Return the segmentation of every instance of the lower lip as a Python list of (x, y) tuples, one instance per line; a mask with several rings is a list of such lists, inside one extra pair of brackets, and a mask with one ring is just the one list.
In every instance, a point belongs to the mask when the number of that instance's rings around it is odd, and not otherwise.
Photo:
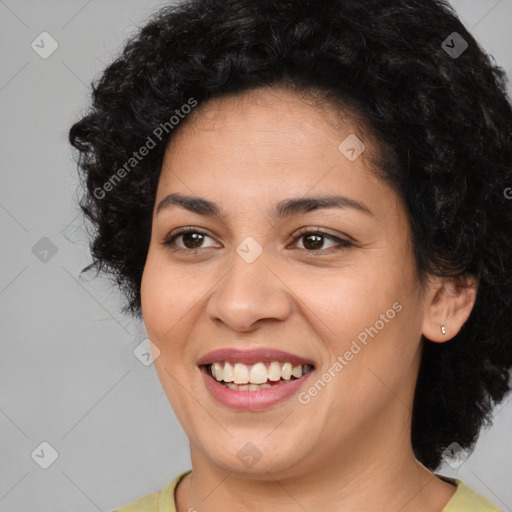
[(239, 391), (228, 388), (218, 382), (211, 377), (204, 365), (201, 369), (206, 387), (215, 399), (222, 404), (232, 409), (241, 410), (257, 411), (267, 409), (287, 399), (296, 394), (313, 372), (312, 370), (300, 378), (288, 381), (284, 383), (272, 385), (272, 387), (256, 391)]

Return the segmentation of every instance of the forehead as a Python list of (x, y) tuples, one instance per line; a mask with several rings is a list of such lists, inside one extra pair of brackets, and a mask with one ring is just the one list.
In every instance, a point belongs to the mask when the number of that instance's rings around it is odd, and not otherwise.
[[(260, 203), (272, 198), (276, 203), (281, 197), (300, 196), (312, 191), (316, 194), (335, 193), (351, 194), (354, 200), (382, 201), (382, 194), (393, 195), (390, 189), (374, 171), (374, 139), (361, 128), (361, 124), (333, 106), (286, 89), (254, 89), (242, 94), (214, 98), (194, 110), (173, 135), (166, 150), (160, 179), (158, 196), (171, 192), (181, 192), (187, 195), (216, 196), (217, 201), (243, 205), (249, 197)], [(354, 139), (364, 143), (364, 151), (354, 159), (347, 158), (340, 149), (345, 147), (344, 141)]]
[(364, 157), (368, 159), (373, 151), (374, 140), (353, 109), (345, 108), (341, 109), (317, 93), (296, 92), (286, 87), (262, 87), (241, 93), (216, 97), (200, 105), (183, 122), (170, 144), (175, 146), (185, 138), (189, 142), (192, 135), (195, 140), (205, 144), (209, 138), (219, 144), (218, 138), (228, 137), (221, 146), (230, 145), (234, 150), (237, 144), (258, 145), (254, 149), (261, 153), (273, 154), (272, 149), (278, 150), (278, 145), (297, 145), (306, 150), (321, 145), (338, 147), (341, 134), (346, 133), (357, 134), (359, 138), (366, 140), (367, 151)]

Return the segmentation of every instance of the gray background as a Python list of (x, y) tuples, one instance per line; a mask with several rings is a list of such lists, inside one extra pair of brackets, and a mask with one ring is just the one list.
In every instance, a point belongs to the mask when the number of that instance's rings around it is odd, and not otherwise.
[[(2, 50), (0, 74), (0, 149), (2, 157), (0, 208), (2, 243), (0, 279), (2, 361), (0, 415), (2, 465), (0, 471), (0, 512), (107, 511), (162, 488), (177, 474), (191, 467), (187, 440), (172, 412), (152, 366), (144, 366), (133, 352), (145, 337), (144, 327), (121, 315), (118, 294), (106, 280), (78, 277), (80, 270), (90, 261), (85, 230), (76, 203), (77, 172), (67, 142), (67, 130), (87, 107), (90, 81), (115, 57), (123, 43), (163, 1), (149, 0), (76, 0), (70, 1), (0, 0), (0, 35)], [(496, 409), (494, 426), (481, 434), (475, 452), (456, 469), (445, 465), (437, 472), (461, 479), (505, 510), (512, 511), (512, 447), (511, 442), (512, 410), (511, 399)], [(453, 0), (463, 22), (495, 60), (512, 75), (512, 35), (506, 30), (512, 23), (512, 0)], [(59, 43), (56, 52), (43, 60), (30, 45), (45, 30)], [(46, 470), (39, 465), (51, 461), (51, 450), (39, 444), (47, 441), (59, 455)]]

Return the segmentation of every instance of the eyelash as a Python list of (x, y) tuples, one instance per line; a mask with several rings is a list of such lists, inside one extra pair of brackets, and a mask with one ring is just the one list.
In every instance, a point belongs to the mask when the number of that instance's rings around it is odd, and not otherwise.
[[(320, 228), (315, 229), (307, 228), (301, 228), (298, 234), (293, 239), (293, 243), (306, 236), (307, 235), (316, 235), (337, 242), (340, 247), (337, 249), (333, 247), (326, 249), (311, 250), (305, 249), (300, 249), (303, 251), (314, 254), (325, 254), (325, 251), (331, 249), (335, 249), (335, 252), (345, 250), (354, 245), (353, 243), (345, 239), (342, 239), (324, 232), (320, 230)], [(201, 230), (194, 227), (184, 227), (161, 243), (174, 252), (194, 254), (206, 248), (201, 247), (193, 249), (183, 248), (173, 246), (177, 238), (183, 234), (194, 233), (211, 238), (208, 234)]]

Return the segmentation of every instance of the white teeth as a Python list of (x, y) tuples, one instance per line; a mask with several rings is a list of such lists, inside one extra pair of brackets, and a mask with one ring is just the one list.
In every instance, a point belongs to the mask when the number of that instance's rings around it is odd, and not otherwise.
[(292, 371), (292, 367), (291, 363), (284, 363), (281, 370), (281, 377), (285, 380), (290, 380), (291, 378)]
[(252, 366), (252, 367), (249, 373), (249, 380), (251, 384), (261, 384), (265, 383), (268, 379), (268, 372), (266, 368), (264, 363), (260, 362)]
[(241, 363), (215, 362), (210, 365), (210, 371), (213, 378), (219, 382), (222, 382), (231, 389), (242, 390), (251, 390), (264, 389), (271, 386), (267, 381), (276, 382), (282, 379), (287, 381), (291, 380), (292, 376), (297, 379), (301, 377), (313, 368), (309, 365), (301, 365), (293, 366), (288, 362), (283, 362), (273, 361), (269, 363), (259, 362), (251, 366)]
[(292, 370), (292, 376), (299, 378), (302, 376), (303, 371), (302, 366), (294, 366)]
[(234, 378), (233, 370), (233, 366), (229, 363), (227, 361), (224, 365), (223, 372), (223, 378), (224, 382), (228, 383), (229, 382), (233, 382)]
[(212, 374), (217, 381), (222, 381), (223, 379), (223, 369), (219, 362), (214, 362), (212, 366)]
[(269, 388), (273, 386), (267, 383), (258, 385), (256, 384), (245, 384), (239, 385), (232, 383), (223, 384), (230, 389), (238, 391), (256, 391)]
[(278, 362), (274, 361), (270, 363), (270, 364), (268, 372), (270, 382), (271, 381), (279, 381), (281, 377), (281, 364)]
[(234, 367), (234, 373), (233, 371), (234, 379), (234, 383), (237, 384), (247, 384), (249, 381), (249, 371), (248, 367), (244, 364), (238, 363), (236, 363)]

